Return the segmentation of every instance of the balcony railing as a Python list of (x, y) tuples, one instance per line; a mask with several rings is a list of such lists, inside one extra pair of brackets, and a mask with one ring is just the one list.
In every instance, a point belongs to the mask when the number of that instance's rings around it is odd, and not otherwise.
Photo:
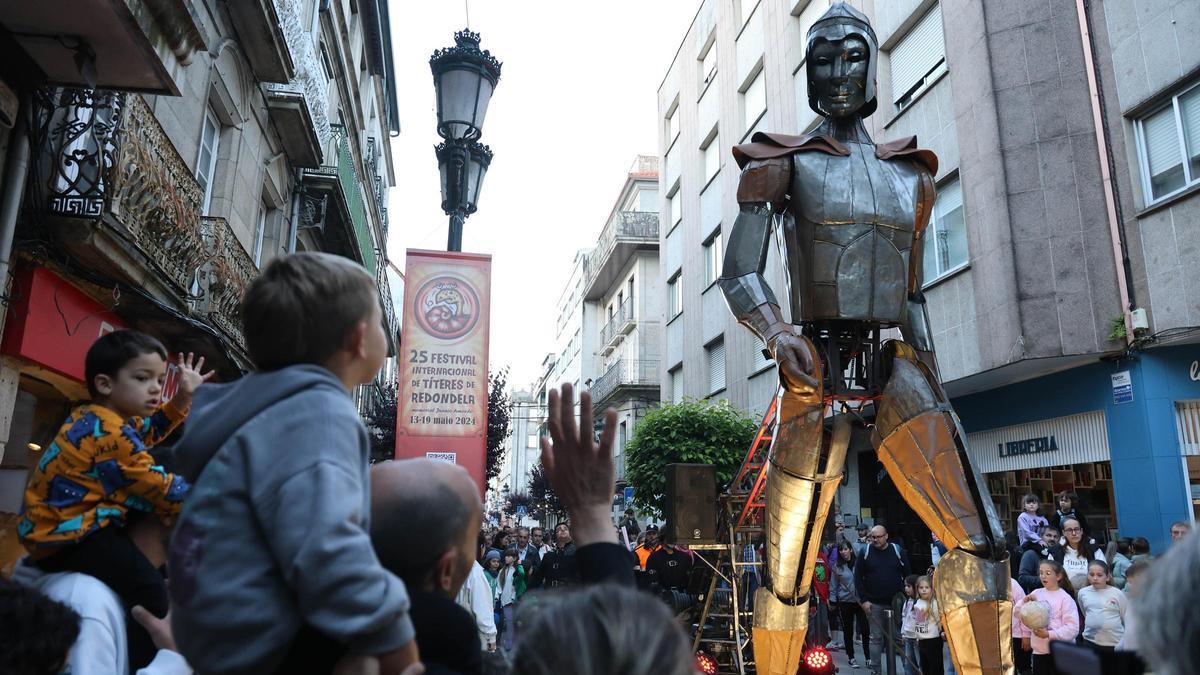
[(338, 142), (338, 155), (337, 174), (345, 197), (345, 201), (352, 223), (357, 244), (365, 267), (375, 275), (377, 266), (373, 239), (368, 226), (363, 194), (363, 185), (354, 166), (353, 158), (346, 133), (341, 133)]
[(621, 387), (658, 388), (660, 383), (659, 364), (658, 359), (619, 359), (597, 380), (593, 383), (591, 390), (593, 402), (598, 405), (604, 402)]
[(381, 220), (381, 228), (385, 235), (388, 229), (388, 218), (386, 204), (386, 195), (387, 189), (384, 185), (383, 179), (379, 171), (379, 161), (381, 153), (378, 143), (374, 137), (367, 137), (367, 171), (369, 176), (373, 177), (374, 196)]
[(82, 218), (96, 221), (131, 246), (160, 283), (195, 313), (204, 317), (244, 348), (238, 311), (243, 292), (257, 274), (258, 270), (224, 218), (200, 218), (203, 193), (195, 178), (141, 96), (60, 89), (43, 97), (42, 186), (47, 192), (46, 210), (52, 217), (66, 219)]
[(634, 328), (636, 324), (634, 315), (635, 311), (635, 304), (632, 297), (624, 300), (620, 306), (602, 329), (600, 337), (601, 355), (608, 355), (620, 342), (621, 338)]
[(117, 137), (117, 160), (113, 168), (109, 210), (137, 247), (144, 252), (151, 265), (159, 268), (180, 294), (186, 294), (193, 281), (195, 272), (206, 260), (207, 254), (201, 234), (200, 215), (204, 192), (141, 96), (130, 95), (125, 98), (126, 105)]
[(239, 241), (226, 219), (217, 217), (202, 217), (201, 230), (209, 262), (202, 274), (204, 298), (201, 306), (211, 322), (244, 347), (240, 309), (242, 298), (249, 285), (259, 273), (258, 267)]
[(399, 324), (396, 316), (395, 307), (395, 301), (393, 297), (387, 272), (387, 265), (380, 265), (377, 277), (377, 281), (383, 306), (385, 322), (389, 333), (389, 341), (395, 340), (399, 332)]
[(658, 212), (625, 211), (617, 213), (604, 229), (593, 252), (587, 259), (586, 267), (585, 300), (597, 300), (608, 290), (610, 277), (614, 277), (631, 253), (639, 248), (656, 247), (659, 242), (659, 216)]

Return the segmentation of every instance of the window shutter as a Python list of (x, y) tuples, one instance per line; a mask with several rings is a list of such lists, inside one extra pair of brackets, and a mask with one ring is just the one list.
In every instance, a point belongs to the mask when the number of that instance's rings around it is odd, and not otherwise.
[(1193, 400), (1189, 401), (1175, 401), (1176, 415), (1179, 441), (1183, 456), (1195, 456), (1200, 455), (1200, 400)]
[(1178, 139), (1178, 133), (1175, 121), (1173, 105), (1168, 107), (1146, 119), (1144, 123), (1144, 132), (1149, 170), (1151, 176), (1157, 176), (1181, 164), (1182, 160)]
[(773, 360), (764, 355), (766, 348), (764, 341), (759, 336), (753, 336), (753, 355), (752, 372), (756, 372), (764, 368), (773, 363)]
[[(1200, 86), (1179, 98), (1180, 112), (1182, 118), (1184, 134), (1187, 146), (1187, 154), (1191, 159), (1200, 156)], [(1197, 180), (1200, 176), (1195, 175), (1194, 169), (1191, 180)]]
[(758, 73), (744, 93), (744, 121), (745, 129), (749, 131), (766, 109), (767, 104), (765, 90), (765, 69)]
[(684, 383), (682, 371), (682, 366), (671, 371), (671, 386), (672, 390), (671, 399), (672, 403), (678, 403), (682, 401), (684, 396)]
[(943, 30), (940, 5), (935, 5), (890, 52), (892, 83), (892, 99), (897, 102), (944, 58)]
[(939, 189), (936, 198), (935, 209), (937, 218), (940, 220), (956, 209), (961, 208), (963, 203), (962, 199), (961, 182), (956, 179)]
[(726, 371), (725, 344), (723, 339), (718, 341), (708, 348), (709, 384), (709, 394), (725, 388), (726, 384)]
[(705, 168), (705, 181), (706, 183), (714, 177), (718, 172), (720, 168), (720, 149), (719, 136), (714, 136), (707, 146), (703, 149), (703, 156)]

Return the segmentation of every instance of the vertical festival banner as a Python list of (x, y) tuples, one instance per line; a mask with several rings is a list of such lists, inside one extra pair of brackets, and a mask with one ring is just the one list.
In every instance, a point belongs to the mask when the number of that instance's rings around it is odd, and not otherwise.
[(422, 457), (457, 464), (466, 468), (484, 495), (487, 422), (488, 348), (490, 317), (491, 255), (408, 249), (407, 256), (398, 391), (396, 459)]

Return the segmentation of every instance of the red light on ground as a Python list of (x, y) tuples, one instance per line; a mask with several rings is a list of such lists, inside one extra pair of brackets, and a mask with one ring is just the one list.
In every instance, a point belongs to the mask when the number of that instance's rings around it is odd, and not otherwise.
[(696, 666), (698, 671), (707, 675), (715, 675), (717, 671), (717, 664), (715, 659), (711, 656), (703, 652), (698, 652), (696, 655)]
[(828, 652), (820, 648), (813, 648), (804, 655), (805, 664), (811, 672), (822, 672), (833, 664)]

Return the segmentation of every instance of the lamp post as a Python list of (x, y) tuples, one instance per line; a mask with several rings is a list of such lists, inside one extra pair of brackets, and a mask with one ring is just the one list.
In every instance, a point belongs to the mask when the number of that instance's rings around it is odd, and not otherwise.
[(448, 251), (460, 251), (463, 225), (467, 217), (476, 211), (482, 182), (492, 158), (492, 150), (479, 142), (489, 102), (500, 76), (501, 64), (487, 50), (480, 50), (480, 35), (467, 29), (454, 34), (455, 46), (435, 51), (429, 60), (434, 79), (438, 123), (437, 132), (445, 140), (435, 147), (441, 181), (442, 209), (450, 218)]

